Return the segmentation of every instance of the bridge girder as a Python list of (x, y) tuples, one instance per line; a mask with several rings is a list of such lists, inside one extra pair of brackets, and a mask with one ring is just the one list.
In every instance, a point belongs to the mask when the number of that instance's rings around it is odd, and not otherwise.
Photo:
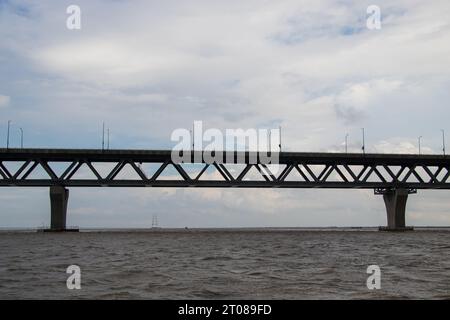
[[(191, 163), (175, 163), (171, 157), (171, 151), (119, 150), (89, 150), (39, 149), (0, 149), (0, 186), (18, 186), (37, 187), (48, 186), (87, 187), (101, 186), (116, 187), (231, 187), (254, 188), (337, 188), (394, 189), (450, 189), (450, 157), (441, 156), (333, 154), (334, 153), (278, 153), (279, 169), (275, 172), (272, 165), (259, 162), (249, 163), (251, 153), (242, 153), (232, 152), (230, 157), (225, 153), (221, 162), (207, 163), (202, 161), (196, 162), (198, 154), (192, 154)], [(240, 168), (232, 168), (236, 163), (227, 163), (227, 159), (241, 159)], [(106, 164), (113, 166), (101, 174), (98, 168)], [(58, 175), (53, 167), (65, 164), (65, 168)], [(143, 169), (146, 164), (156, 165), (153, 172)], [(199, 171), (192, 170), (192, 165), (201, 166)], [(171, 167), (169, 178), (164, 174)], [(39, 170), (41, 176), (32, 178)], [(211, 169), (218, 174), (211, 176)], [(125, 174), (125, 177), (118, 178), (118, 174)], [(124, 173), (127, 166), (130, 170)]]

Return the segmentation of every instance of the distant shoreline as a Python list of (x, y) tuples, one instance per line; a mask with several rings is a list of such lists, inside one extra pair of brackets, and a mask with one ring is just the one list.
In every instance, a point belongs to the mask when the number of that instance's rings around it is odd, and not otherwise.
[[(154, 228), (148, 227), (150, 228), (80, 228), (80, 233), (94, 233), (98, 232), (113, 233), (165, 233), (172, 232), (176, 233), (199, 232), (297, 232), (301, 231), (308, 232), (331, 232), (335, 231), (344, 232), (356, 231), (367, 232), (378, 232), (378, 226), (371, 227), (239, 227), (221, 228), (217, 227), (205, 228), (188, 228), (184, 227), (174, 228), (166, 228), (162, 227)], [(35, 227), (33, 228), (0, 228), (0, 233), (9, 233), (36, 232), (42, 229), (42, 227)], [(414, 231), (450, 231), (450, 226), (414, 226)]]

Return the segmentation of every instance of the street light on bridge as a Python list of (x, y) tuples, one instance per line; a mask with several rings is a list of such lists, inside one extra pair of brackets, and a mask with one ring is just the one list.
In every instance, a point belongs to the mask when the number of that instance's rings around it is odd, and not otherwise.
[(24, 137), (23, 132), (23, 128), (21, 127), (19, 128), (21, 135), (21, 141), (20, 139), (21, 143), (21, 147), (23, 150), (23, 135)]
[(421, 155), (421, 142), (422, 136), (419, 136), (418, 139), (418, 143), (419, 155)]
[(280, 154), (282, 150), (281, 137), (281, 126), (279, 126), (279, 150)]
[(105, 142), (105, 122), (103, 122), (102, 125), (102, 150), (104, 150)]
[(363, 138), (362, 143), (362, 149), (364, 155), (365, 153), (365, 129), (363, 128), (361, 128), (362, 132), (362, 140)]
[(349, 152), (348, 151), (348, 138), (349, 134), (347, 133), (345, 136), (345, 153)]
[(7, 144), (6, 148), (9, 149), (9, 141), (10, 125), (12, 121), (10, 120), (8, 120), (7, 129)]
[(442, 133), (442, 143), (443, 147), (442, 151), (443, 149), (443, 153), (444, 157), (446, 155), (445, 142), (445, 130), (443, 129), (441, 129)]

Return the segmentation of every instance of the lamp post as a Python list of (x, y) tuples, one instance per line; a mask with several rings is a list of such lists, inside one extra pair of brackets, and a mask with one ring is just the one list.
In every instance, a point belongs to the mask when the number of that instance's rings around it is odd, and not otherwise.
[(348, 153), (348, 138), (349, 134), (347, 133), (345, 137), (345, 153)]
[(361, 128), (362, 132), (362, 140), (363, 138), (362, 143), (362, 150), (364, 155), (365, 153), (365, 128)]
[(21, 147), (23, 150), (23, 128), (18, 128), (20, 129), (21, 137)]
[(422, 136), (419, 136), (418, 139), (418, 145), (419, 151), (419, 155), (421, 155), (421, 142)]
[(192, 126), (192, 150), (194, 153), (195, 148), (195, 120)]
[(7, 129), (7, 144), (6, 148), (9, 149), (9, 142), (10, 128), (11, 120), (8, 120)]
[(280, 154), (282, 150), (281, 139), (281, 126), (279, 126), (279, 150)]
[(105, 140), (105, 124), (103, 121), (102, 126), (102, 151), (104, 150)]
[(444, 157), (446, 155), (445, 140), (445, 130), (443, 129), (441, 129), (442, 133), (442, 137), (443, 153)]

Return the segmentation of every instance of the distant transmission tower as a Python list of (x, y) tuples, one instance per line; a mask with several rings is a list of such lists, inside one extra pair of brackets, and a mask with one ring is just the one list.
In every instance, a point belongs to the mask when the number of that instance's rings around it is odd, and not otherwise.
[(152, 220), (152, 228), (158, 228), (158, 219), (157, 215), (153, 215)]

